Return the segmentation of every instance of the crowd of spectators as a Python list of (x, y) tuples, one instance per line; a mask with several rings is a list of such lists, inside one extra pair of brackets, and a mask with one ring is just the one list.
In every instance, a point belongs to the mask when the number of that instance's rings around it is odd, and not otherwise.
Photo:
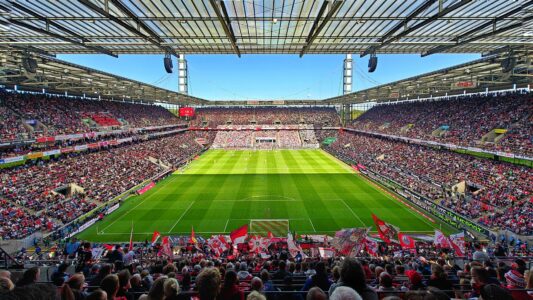
[(196, 109), (196, 116), (191, 122), (191, 126), (206, 126), (215, 128), (219, 125), (225, 125), (229, 124), (234, 125), (267, 124), (312, 124), (318, 127), (329, 126), (340, 126), (340, 119), (335, 108), (325, 107), (235, 107), (204, 107)]
[(49, 228), (53, 228), (54, 225), (51, 219), (50, 219), (44, 215), (38, 215), (29, 213), (21, 207), (16, 205), (15, 204), (0, 197), (0, 239), (20, 239), (33, 233), (40, 230), (48, 230)]
[(287, 250), (287, 243), (272, 243), (263, 255), (248, 252), (244, 249), (237, 253), (231, 251), (225, 252), (220, 256), (213, 255), (203, 243), (174, 246), (174, 253), (180, 253), (171, 257), (160, 254), (161, 245), (150, 246), (146, 244), (126, 251), (121, 245), (115, 245), (100, 258), (94, 257), (90, 243), (72, 240), (59, 249), (60, 258), (69, 260), (59, 264), (45, 277), (38, 267), (28, 268), (17, 281), (9, 271), (0, 271), (0, 295), (2, 299), (90, 300), (94, 299), (127, 300), (147, 299), (156, 300), (176, 299), (225, 300), (237, 299), (258, 300), (274, 299), (279, 300), (353, 300), (402, 299), (409, 300), (428, 299), (502, 299), (529, 300), (533, 298), (533, 271), (525, 260), (520, 258), (507, 258), (506, 245), (498, 245), (487, 254), (479, 243), (466, 243), (471, 259), (456, 259), (446, 251), (423, 242), (417, 243), (416, 251), (397, 251), (396, 247), (380, 244), (378, 256), (371, 256), (365, 251), (361, 251), (358, 258), (335, 255), (331, 257), (292, 255)]
[[(394, 135), (453, 144), (463, 146), (481, 147), (490, 150), (509, 152), (533, 157), (533, 141), (532, 128), (533, 96), (529, 94), (521, 94), (509, 93), (500, 95), (478, 96), (471, 96), (445, 100), (403, 102), (375, 106), (355, 120), (352, 125), (357, 129)], [(495, 143), (488, 141), (481, 142), (482, 137), (494, 129), (501, 129), (508, 130), (500, 140)]]
[[(478, 158), (468, 155), (373, 136), (345, 131), (338, 138), (328, 149), (340, 157), (360, 164), (405, 186), (410, 189), (451, 209), (470, 218), (480, 218), (484, 213), (491, 216), (485, 221), (478, 221), (484, 224), (510, 230), (518, 234), (529, 235), (533, 234), (533, 208), (531, 198), (533, 191), (533, 176), (529, 167), (515, 165), (508, 163)], [(459, 193), (455, 186), (463, 181), (466, 186), (464, 193)]]
[(39, 142), (19, 144), (17, 143), (5, 146), (0, 148), (0, 158), (10, 157), (24, 155), (33, 152), (46, 151), (65, 148), (69, 148), (80, 145), (101, 142), (109, 142), (116, 140), (127, 138), (137, 139), (148, 134), (161, 133), (183, 128), (179, 125), (174, 125), (176, 126), (163, 127), (147, 130), (141, 130), (133, 129), (99, 132), (98, 135), (94, 134), (87, 134), (83, 137), (62, 140), (58, 140), (43, 142)]
[(214, 148), (243, 149), (251, 148), (258, 149), (289, 149), (318, 148), (318, 142), (312, 125), (301, 125), (218, 125), (216, 135), (213, 145)]
[[(106, 202), (163, 171), (163, 167), (174, 167), (203, 149), (195, 140), (199, 136), (206, 136), (201, 132), (186, 132), (162, 138), (144, 141), (140, 141), (87, 153), (74, 153), (47, 160), (37, 160), (24, 165), (2, 170), (0, 177), (0, 196), (17, 205), (41, 215), (56, 219), (61, 222), (66, 223), (95, 208), (97, 204)], [(10, 238), (13, 234), (6, 228), (0, 232), (2, 238)], [(11, 214), (4, 214), (8, 223), (17, 218)], [(150, 157), (155, 158), (155, 162), (149, 161)], [(76, 189), (78, 185), (82, 190)]]
[(120, 128), (124, 127), (137, 128), (175, 124), (182, 123), (178, 118), (166, 109), (160, 106), (154, 105), (135, 104), (123, 102), (90, 100), (70, 97), (25, 93), (9, 92), (1, 89), (0, 94), (0, 119), (4, 121), (0, 127), (0, 140), (22, 139), (31, 137), (50, 136), (65, 134), (83, 133), (112, 128)]

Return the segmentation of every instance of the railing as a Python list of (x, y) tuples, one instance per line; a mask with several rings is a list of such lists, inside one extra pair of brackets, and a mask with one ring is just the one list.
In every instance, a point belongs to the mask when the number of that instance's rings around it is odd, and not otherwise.
[(2, 265), (4, 269), (15, 268), (21, 268), (24, 266), (20, 263), (15, 259), (7, 252), (2, 248), (0, 246), (0, 265)]

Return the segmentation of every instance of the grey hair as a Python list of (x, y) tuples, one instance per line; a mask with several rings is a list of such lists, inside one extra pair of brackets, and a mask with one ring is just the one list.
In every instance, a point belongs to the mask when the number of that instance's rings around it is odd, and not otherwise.
[(329, 300), (362, 300), (361, 296), (353, 289), (349, 287), (341, 286), (337, 287), (336, 287), (334, 291), (330, 297)]

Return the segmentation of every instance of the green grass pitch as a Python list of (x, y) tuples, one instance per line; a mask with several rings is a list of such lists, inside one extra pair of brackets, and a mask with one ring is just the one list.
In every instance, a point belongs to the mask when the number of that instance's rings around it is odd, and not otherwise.
[(209, 150), (186, 167), (160, 182), (154, 188), (143, 195), (130, 197), (118, 210), (80, 234), (79, 238), (97, 242), (124, 242), (129, 240), (132, 222), (134, 229), (134, 239), (139, 242), (150, 238), (155, 229), (165, 235), (189, 235), (193, 226), (196, 233), (203, 236), (229, 232), (253, 219), (279, 219), (288, 220), (290, 230), (302, 234), (324, 233), (331, 234), (342, 228), (369, 226), (376, 231), (371, 216), (371, 211), (382, 219), (398, 226), (403, 232), (420, 233), (432, 233), (439, 225), (428, 220), (415, 211), (411, 210), (358, 175), (348, 166), (322, 150), (280, 150), (262, 151), (240, 150)]

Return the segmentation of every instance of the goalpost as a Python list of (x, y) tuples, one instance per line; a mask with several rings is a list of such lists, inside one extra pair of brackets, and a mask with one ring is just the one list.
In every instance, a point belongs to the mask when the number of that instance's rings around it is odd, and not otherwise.
[(282, 236), (286, 236), (290, 228), (290, 224), (289, 219), (250, 219), (250, 233), (265, 236), (270, 232), (275, 236), (279, 237)]

